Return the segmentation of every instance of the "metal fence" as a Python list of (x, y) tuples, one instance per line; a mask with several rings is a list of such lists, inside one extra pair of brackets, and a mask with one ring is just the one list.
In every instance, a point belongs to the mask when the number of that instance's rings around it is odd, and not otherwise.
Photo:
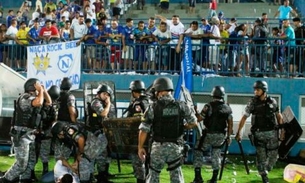
[[(254, 41), (249, 39), (236, 39), (234, 44), (204, 44), (192, 45), (193, 74), (197, 75), (210, 74), (239, 77), (243, 76), (256, 77), (290, 77), (303, 76), (305, 70), (304, 65), (304, 45), (292, 46), (288, 46), (284, 44), (277, 44), (275, 39), (269, 38), (265, 43), (257, 44), (258, 40)], [(131, 44), (127, 45), (124, 51), (121, 44), (110, 44), (106, 46), (95, 44), (82, 44), (82, 49), (81, 67), (83, 72), (112, 74), (113, 73), (120, 74), (128, 72), (133, 72), (143, 74), (161, 74), (165, 73), (170, 74), (180, 73), (181, 65), (181, 61), (184, 56), (183, 46), (182, 44), (180, 53), (176, 53), (175, 45), (165, 44)], [(27, 55), (26, 46), (16, 45), (0, 44), (0, 61), (11, 67), (17, 71), (26, 71), (27, 59)], [(226, 43), (226, 40), (221, 41)]]

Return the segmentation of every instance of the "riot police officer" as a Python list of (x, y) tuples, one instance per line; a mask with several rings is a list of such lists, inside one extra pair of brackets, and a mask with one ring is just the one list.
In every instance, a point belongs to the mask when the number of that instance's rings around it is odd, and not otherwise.
[[(54, 123), (51, 131), (53, 136), (59, 139), (68, 138), (73, 144), (77, 150), (76, 154), (76, 158), (73, 164), (70, 164), (66, 159), (62, 157), (56, 164), (57, 168), (60, 165), (66, 167), (71, 170), (76, 174), (78, 174), (81, 183), (90, 183), (90, 176), (92, 167), (92, 163), (98, 157), (102, 150), (106, 148), (106, 145), (99, 140), (96, 136), (85, 128), (84, 124), (80, 123), (70, 123), (61, 121), (57, 121), (59, 122)], [(54, 170), (55, 173), (59, 171)]]
[(140, 116), (138, 115), (143, 115), (145, 111), (149, 104), (149, 98), (144, 94), (145, 90), (145, 86), (144, 82), (139, 80), (135, 80), (130, 83), (129, 89), (131, 90), (132, 100), (128, 108), (128, 112), (127, 116), (129, 117)]
[(212, 101), (205, 105), (202, 110), (199, 114), (197, 114), (198, 121), (204, 120), (203, 121), (205, 128), (203, 134), (200, 139), (197, 140), (196, 148), (194, 154), (194, 159), (195, 177), (193, 183), (204, 183), (201, 175), (201, 171), (203, 156), (202, 150), (205, 151), (211, 148), (211, 157), (213, 173), (212, 178), (207, 182), (213, 183), (217, 183), (217, 177), (219, 172), (221, 153), (221, 149), (226, 139), (230, 144), (230, 136), (232, 133), (233, 120), (231, 108), (224, 102), (225, 90), (222, 86), (215, 86), (211, 93)]
[[(59, 97), (57, 96), (58, 88), (54, 86), (52, 86), (49, 90), (51, 98), (52, 96), (53, 103), (53, 107), (56, 111), (56, 117), (53, 122), (58, 120), (62, 120), (68, 122), (75, 122), (77, 117), (77, 114), (76, 103), (74, 95), (69, 91), (72, 85), (71, 81), (69, 78), (65, 77), (62, 81), (60, 86), (60, 90)], [(56, 138), (56, 136), (53, 136), (52, 141), (52, 146), (54, 153), (54, 158), (56, 162), (63, 161), (69, 159), (69, 158), (73, 151), (73, 142), (68, 138)], [(52, 119), (49, 120), (52, 121)]]
[(60, 87), (61, 93), (60, 91), (60, 96), (58, 100), (59, 106), (58, 116), (58, 120), (61, 121), (75, 122), (77, 121), (78, 113), (76, 105), (76, 100), (74, 95), (70, 92), (70, 88), (72, 87), (72, 82), (69, 77), (64, 77), (61, 83)]
[[(131, 90), (131, 94), (133, 99), (130, 104), (128, 108), (128, 112), (127, 116), (130, 117), (139, 116), (143, 116), (145, 111), (147, 108), (149, 104), (149, 99), (144, 93), (145, 89), (145, 85), (143, 81), (137, 80), (130, 82), (130, 86), (129, 89)], [(144, 183), (145, 181), (145, 165), (136, 153), (132, 154), (131, 155), (132, 163), (135, 176), (137, 179), (137, 183)]]
[(172, 97), (173, 83), (168, 77), (162, 77), (156, 79), (153, 84), (153, 88), (157, 99), (146, 111), (145, 116), (145, 121), (142, 122), (139, 127), (138, 154), (142, 161), (144, 161), (147, 154), (145, 149), (144, 144), (149, 132), (152, 132), (152, 143), (150, 155), (150, 162), (149, 171), (146, 182), (153, 183), (159, 182), (159, 175), (166, 162), (168, 165), (168, 170), (170, 173), (170, 179), (172, 183), (177, 182), (184, 182), (184, 180), (181, 168), (183, 153), (182, 154), (184, 142), (183, 137), (184, 133), (184, 129), (191, 129), (197, 125), (197, 120), (194, 112), (185, 102), (177, 101)]
[[(102, 123), (104, 118), (109, 117), (107, 118), (111, 118), (115, 117), (115, 110), (114, 106), (111, 102), (111, 98), (112, 99), (114, 95), (113, 91), (108, 85), (102, 84), (97, 89), (97, 94), (88, 107), (88, 111), (89, 115), (88, 119), (87, 124), (90, 128), (91, 132), (93, 132), (98, 138), (104, 144), (108, 145), (108, 141), (104, 133), (102, 127), (103, 129)], [(109, 169), (109, 164), (111, 160), (108, 157), (108, 152), (106, 147), (101, 153), (101, 157), (100, 155), (96, 160), (97, 168), (98, 172), (98, 176), (97, 178), (99, 183), (105, 183), (110, 182), (112, 181), (108, 181)]]
[[(252, 114), (251, 123), (251, 131), (253, 138), (251, 138), (256, 149), (257, 157), (257, 167), (258, 171), (262, 178), (263, 183), (270, 183), (267, 176), (269, 171), (271, 171), (277, 160), (278, 148), (278, 131), (276, 130), (276, 126), (283, 123), (283, 118), (279, 110), (278, 105), (275, 99), (267, 95), (268, 89), (267, 82), (259, 80), (253, 84), (254, 92), (255, 96), (250, 100), (246, 107), (243, 115), (239, 123), (238, 130), (236, 136), (236, 140), (239, 141), (241, 140), (241, 131), (245, 123), (247, 118)], [(283, 139), (284, 134), (282, 130), (281, 136)]]
[(51, 105), (51, 100), (48, 96), (47, 92), (37, 79), (31, 78), (26, 81), (24, 85), (24, 92), (26, 93), (21, 94), (17, 100), (15, 110), (15, 121), (13, 121), (13, 126), (11, 131), (11, 135), (13, 136), (14, 149), (16, 154), (16, 162), (12, 166), (5, 174), (4, 176), (0, 178), (0, 182), (9, 182), (16, 181), (19, 177), (19, 182), (31, 182), (31, 170), (34, 170), (35, 163), (36, 159), (35, 154), (35, 143), (34, 145), (36, 131), (40, 124), (41, 119), (40, 110), (43, 103), (44, 99), (46, 99), (48, 104)]
[(47, 91), (52, 101), (52, 105), (48, 105), (44, 102), (41, 112), (42, 116), (41, 132), (36, 136), (36, 155), (37, 161), (39, 156), (40, 156), (43, 167), (42, 175), (46, 174), (49, 170), (48, 168), (49, 156), (50, 152), (52, 135), (51, 134), (51, 128), (53, 123), (57, 120), (58, 108), (57, 99), (59, 98), (60, 94), (60, 90), (58, 86), (54, 85), (50, 87), (48, 91)]

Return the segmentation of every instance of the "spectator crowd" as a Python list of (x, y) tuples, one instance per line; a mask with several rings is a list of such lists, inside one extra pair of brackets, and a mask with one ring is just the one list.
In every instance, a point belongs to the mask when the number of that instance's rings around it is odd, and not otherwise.
[[(26, 0), (15, 14), (14, 10), (9, 10), (6, 19), (6, 23), (1, 25), (0, 34), (0, 61), (17, 70), (26, 70), (26, 47), (30, 45), (48, 44), (63, 41), (77, 40), (77, 45), (83, 45), (83, 53), (82, 66), (86, 72), (95, 73), (136, 71), (143, 73), (167, 72), (172, 74), (179, 73), (181, 60), (183, 56), (183, 48), (184, 37), (190, 37), (192, 41), (192, 48), (193, 71), (200, 74), (205, 71), (228, 76), (252, 76), (265, 77), (268, 70), (269, 76), (279, 77), (284, 76), (294, 77), (303, 75), (304, 69), (303, 59), (304, 55), (304, 41), (305, 30), (298, 15), (289, 5), (289, 0), (285, 0), (274, 16), (279, 18), (279, 25), (271, 27), (269, 23), (268, 14), (264, 13), (252, 23), (240, 22), (235, 18), (226, 19), (223, 12), (211, 11), (211, 17), (203, 18), (199, 21), (191, 21), (189, 26), (185, 26), (178, 15), (173, 15), (170, 21), (165, 16), (157, 15), (150, 17), (147, 22), (140, 20), (134, 25), (133, 18), (126, 18), (124, 24), (120, 18), (121, 9), (119, 6), (120, 0), (106, 2), (99, 0), (90, 0), (78, 1), (63, 0), (56, 3), (52, 0), (47, 0), (43, 7), (41, 0), (37, 0), (31, 18), (29, 18), (30, 7)], [(295, 18), (290, 21), (291, 13)], [(290, 26), (293, 21), (294, 29)]]

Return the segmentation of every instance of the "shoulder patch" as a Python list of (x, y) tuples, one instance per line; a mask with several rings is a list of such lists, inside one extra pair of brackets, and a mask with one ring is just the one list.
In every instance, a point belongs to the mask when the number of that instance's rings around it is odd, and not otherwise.
[(69, 127), (68, 134), (72, 136), (75, 132), (76, 131), (72, 128), (70, 128)]

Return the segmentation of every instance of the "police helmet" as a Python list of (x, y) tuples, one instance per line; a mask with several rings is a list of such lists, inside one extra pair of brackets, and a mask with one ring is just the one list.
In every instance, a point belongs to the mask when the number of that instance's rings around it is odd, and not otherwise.
[(35, 91), (36, 89), (34, 85), (35, 85), (35, 83), (39, 81), (39, 80), (35, 78), (31, 78), (27, 80), (24, 85), (24, 91), (26, 92)]
[(55, 100), (59, 98), (60, 94), (60, 90), (58, 86), (54, 85), (53, 85), (49, 88), (48, 93), (53, 101), (54, 100)]
[(112, 99), (114, 92), (113, 94), (113, 90), (107, 85), (103, 84), (101, 86), (100, 84), (98, 88), (97, 89), (97, 94), (99, 94), (103, 92), (105, 92), (109, 94)]
[(67, 126), (67, 123), (62, 121), (57, 121), (59, 122), (55, 122), (52, 126), (51, 132), (53, 136), (53, 137), (57, 137), (58, 134), (62, 131), (64, 131)]
[(145, 89), (145, 85), (143, 81), (139, 80), (134, 80), (136, 81), (132, 81), (130, 84), (129, 89), (133, 91), (144, 91)]
[(215, 86), (212, 91), (211, 94), (212, 97), (223, 98), (225, 95), (225, 91), (224, 87), (220, 86)]
[(162, 78), (158, 78), (154, 81), (153, 86), (152, 88), (156, 91), (171, 91), (175, 90), (173, 88), (173, 82), (167, 77), (160, 77)]
[(70, 89), (72, 86), (72, 80), (71, 82), (70, 78), (66, 77), (65, 76), (61, 82), (60, 89), (63, 90), (70, 90)]
[(268, 85), (266, 81), (263, 81), (259, 80), (255, 82), (253, 86), (254, 89), (261, 89), (265, 92), (268, 92)]

